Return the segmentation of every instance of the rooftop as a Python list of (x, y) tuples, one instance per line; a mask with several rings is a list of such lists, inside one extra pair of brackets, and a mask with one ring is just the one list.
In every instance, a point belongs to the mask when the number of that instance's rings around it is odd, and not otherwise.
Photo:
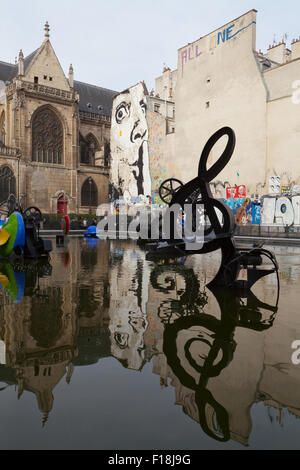
[[(110, 116), (111, 114), (113, 98), (118, 92), (79, 81), (74, 81), (74, 89), (78, 92), (80, 97), (79, 108), (80, 111), (96, 114)], [(0, 80), (5, 83), (10, 82), (18, 75), (18, 64), (11, 64), (6, 62), (0, 61)], [(38, 51), (38, 48), (24, 59), (24, 65), (25, 73), (30, 63)]]

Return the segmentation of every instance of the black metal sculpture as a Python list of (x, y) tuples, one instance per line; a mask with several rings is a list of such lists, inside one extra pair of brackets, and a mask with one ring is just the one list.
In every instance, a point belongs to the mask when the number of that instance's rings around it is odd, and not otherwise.
[(35, 207), (28, 207), (23, 213), (23, 218), (25, 226), (25, 235), (24, 258), (39, 258), (44, 256), (48, 256), (52, 249), (52, 241), (50, 240), (44, 239), (39, 236), (39, 232), (40, 228), (43, 218), (42, 214), (39, 208)]
[[(230, 208), (223, 201), (213, 198), (210, 187), (210, 183), (224, 168), (230, 160), (234, 150), (236, 141), (234, 131), (228, 127), (224, 127), (216, 132), (208, 141), (204, 148), (200, 158), (197, 177), (184, 185), (178, 180), (172, 178), (163, 182), (160, 188), (160, 197), (169, 204), (170, 222), (170, 236), (167, 241), (163, 241), (161, 235), (159, 240), (152, 242), (148, 241), (146, 247), (148, 260), (153, 260), (161, 258), (175, 258), (197, 254), (205, 254), (221, 249), (222, 255), (222, 260), (220, 268), (215, 278), (210, 285), (214, 285), (250, 289), (257, 280), (271, 272), (275, 272), (278, 268), (275, 256), (270, 251), (262, 249), (262, 246), (254, 246), (247, 248), (238, 248), (233, 241), (233, 237), (236, 226), (234, 216)], [(187, 249), (187, 240), (183, 237), (178, 239), (174, 234), (174, 228), (175, 224), (174, 215), (171, 211), (172, 207), (179, 206), (184, 210), (187, 203), (192, 206), (193, 230), (195, 230), (196, 214), (200, 207), (204, 208), (203, 220), (205, 220), (203, 244), (200, 249), (195, 242), (195, 249), (191, 248), (191, 244), (189, 240), (189, 249)], [(219, 140), (225, 136), (229, 138), (225, 149), (217, 162), (207, 169), (207, 162), (212, 149)], [(248, 281), (237, 281), (241, 267), (248, 270)], [(272, 262), (273, 267), (268, 270), (256, 268), (262, 266), (264, 256)]]
[[(51, 240), (46, 240), (40, 237), (39, 232), (43, 217), (39, 208), (35, 207), (28, 207), (25, 211), (16, 199), (14, 195), (10, 195), (8, 199), (2, 203), (0, 205), (2, 212), (5, 213), (6, 221), (1, 228), (7, 235), (2, 238), (0, 255), (4, 257), (8, 257), (12, 254), (26, 258), (38, 258), (47, 257), (52, 250), (52, 244)], [(3, 208), (4, 205), (6, 209)]]

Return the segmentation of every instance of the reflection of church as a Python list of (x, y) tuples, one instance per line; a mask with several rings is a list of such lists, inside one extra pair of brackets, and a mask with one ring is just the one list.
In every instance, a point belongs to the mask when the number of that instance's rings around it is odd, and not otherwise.
[(46, 22), (44, 41), (40, 47), (25, 58), (20, 50), (17, 64), (0, 63), (0, 203), (12, 193), (19, 197), (22, 204), (27, 206), (34, 205), (38, 206), (46, 213), (66, 212), (75, 213), (86, 213), (100, 204), (108, 201), (108, 178), (110, 162), (110, 147), (109, 142), (111, 119), (111, 110), (114, 91), (75, 81), (72, 64), (67, 79), (64, 73), (49, 40), (49, 26)]
[[(20, 399), (24, 393), (29, 392), (34, 394), (45, 425), (54, 404), (53, 390), (63, 380), (70, 384), (74, 367), (95, 363), (102, 357), (108, 356), (110, 352), (108, 328), (109, 318), (108, 252), (106, 243), (93, 247), (89, 245), (90, 240), (77, 240), (71, 246), (67, 256), (64, 248), (51, 254), (51, 267), (47, 262), (34, 264), (34, 262), (29, 263), (25, 271), (5, 260), (0, 263), (0, 381), (8, 386), (13, 385), (17, 386), (17, 395)], [(91, 267), (89, 261), (92, 256), (95, 262)], [(87, 280), (87, 269), (89, 269), (89, 275)]]

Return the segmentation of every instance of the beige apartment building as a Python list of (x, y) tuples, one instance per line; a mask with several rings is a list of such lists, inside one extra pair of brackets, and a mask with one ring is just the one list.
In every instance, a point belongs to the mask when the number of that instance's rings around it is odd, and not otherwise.
[[(282, 188), (298, 191), (300, 184), (300, 120), (299, 115), (300, 105), (300, 39), (293, 40), (289, 50), (284, 40), (270, 46), (266, 53), (256, 50), (256, 28), (263, 27), (257, 20), (257, 10), (251, 10), (240, 17), (178, 50), (178, 69), (174, 71), (166, 70), (156, 81), (156, 93), (164, 99), (171, 89), (176, 111), (175, 134), (165, 136), (165, 157), (167, 177), (176, 177), (186, 182), (197, 174), (199, 157), (207, 140), (215, 131), (224, 126), (231, 126), (236, 134), (237, 142), (234, 154), (230, 162), (214, 182), (213, 187), (216, 197), (225, 197), (225, 186), (246, 185), (248, 196), (252, 197), (280, 193)], [(217, 162), (225, 143), (225, 139), (211, 151), (209, 165)]]

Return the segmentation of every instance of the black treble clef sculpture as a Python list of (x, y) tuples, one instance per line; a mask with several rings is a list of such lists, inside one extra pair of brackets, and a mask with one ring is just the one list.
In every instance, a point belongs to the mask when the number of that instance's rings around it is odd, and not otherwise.
[[(237, 248), (233, 239), (236, 225), (233, 213), (229, 207), (222, 201), (214, 198), (209, 185), (225, 167), (230, 160), (234, 151), (236, 140), (234, 131), (228, 127), (223, 127), (212, 135), (206, 144), (201, 155), (198, 168), (198, 176), (184, 185), (178, 185), (175, 190), (171, 179), (162, 183), (159, 194), (165, 194), (170, 200), (169, 204), (170, 220), (170, 236), (166, 243), (162, 239), (149, 243), (146, 247), (148, 252), (147, 259), (152, 260), (159, 258), (175, 258), (197, 254), (206, 254), (221, 249), (222, 259), (220, 268), (215, 278), (209, 285), (214, 286), (223, 286), (250, 289), (257, 280), (270, 273), (278, 270), (277, 262), (274, 255), (270, 251), (262, 250), (262, 246), (247, 248)], [(187, 204), (192, 205), (192, 226), (193, 230), (197, 229), (196, 214), (199, 208), (203, 209), (204, 230), (201, 248), (197, 243), (187, 245), (187, 239), (183, 237), (179, 239), (174, 236), (175, 216), (171, 211), (173, 207), (181, 207), (183, 211)], [(224, 136), (228, 137), (226, 147), (217, 161), (208, 169), (207, 165), (209, 156), (216, 143)], [(275, 267), (271, 270), (257, 269), (263, 262), (262, 256), (269, 258)], [(248, 281), (237, 281), (241, 267), (246, 268), (250, 276)]]

